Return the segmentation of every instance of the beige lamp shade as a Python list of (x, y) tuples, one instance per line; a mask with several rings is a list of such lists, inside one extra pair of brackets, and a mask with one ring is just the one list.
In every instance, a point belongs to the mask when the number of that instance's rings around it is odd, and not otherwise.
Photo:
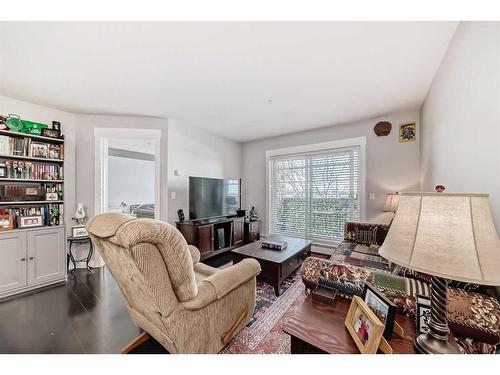
[(396, 212), (398, 207), (399, 199), (399, 195), (397, 194), (387, 194), (387, 196), (385, 204), (383, 210), (385, 212)]
[(500, 244), (491, 213), (488, 194), (465, 193), (461, 194), (445, 193), (423, 193), (400, 193), (398, 209), (387, 236), (379, 251), (381, 256), (395, 263), (414, 270), (449, 279), (486, 285), (500, 285)]

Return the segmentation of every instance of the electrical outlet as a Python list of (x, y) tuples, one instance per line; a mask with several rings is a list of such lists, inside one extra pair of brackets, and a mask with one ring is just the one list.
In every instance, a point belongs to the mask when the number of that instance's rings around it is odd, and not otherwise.
[(174, 191), (172, 192), (171, 193), (171, 199), (174, 200), (176, 199), (176, 192)]
[(369, 193), (369, 199), (371, 200), (375, 200), (375, 193)]

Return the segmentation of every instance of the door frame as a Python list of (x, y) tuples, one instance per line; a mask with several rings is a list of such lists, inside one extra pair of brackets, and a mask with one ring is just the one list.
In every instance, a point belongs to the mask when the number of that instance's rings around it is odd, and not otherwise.
[(160, 219), (161, 195), (160, 187), (161, 185), (160, 177), (161, 171), (161, 129), (142, 129), (120, 128), (94, 128), (95, 146), (95, 197), (94, 201), (95, 205), (94, 209), (95, 215), (103, 213), (108, 204), (107, 198), (108, 192), (108, 153), (109, 139), (140, 139), (154, 142), (155, 182), (155, 219)]

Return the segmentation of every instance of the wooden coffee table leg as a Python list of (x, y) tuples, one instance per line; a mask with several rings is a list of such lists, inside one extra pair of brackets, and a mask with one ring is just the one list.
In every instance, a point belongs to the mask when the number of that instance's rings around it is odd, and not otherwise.
[(281, 280), (279, 276), (279, 275), (281, 271), (279, 268), (280, 267), (277, 267), (277, 271), (278, 271), (274, 276), (274, 285), (275, 294), (276, 296), (280, 296), (280, 290)]

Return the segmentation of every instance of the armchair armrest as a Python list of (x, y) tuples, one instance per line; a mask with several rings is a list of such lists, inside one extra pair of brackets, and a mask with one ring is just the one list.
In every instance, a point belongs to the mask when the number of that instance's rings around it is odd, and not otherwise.
[(204, 280), (212, 285), (216, 293), (217, 299), (221, 298), (225, 295), (259, 274), (261, 270), (260, 264), (254, 259), (247, 258), (236, 264), (213, 274)]
[(247, 258), (232, 266), (217, 272), (202, 281), (198, 286), (198, 292), (197, 296), (190, 300), (182, 303), (187, 310), (198, 310), (223, 297), (240, 286), (258, 275), (261, 270), (260, 264), (254, 259)]
[(198, 248), (192, 245), (188, 245), (191, 255), (193, 262), (193, 264), (195, 264), (199, 262), (201, 258), (201, 254)]

